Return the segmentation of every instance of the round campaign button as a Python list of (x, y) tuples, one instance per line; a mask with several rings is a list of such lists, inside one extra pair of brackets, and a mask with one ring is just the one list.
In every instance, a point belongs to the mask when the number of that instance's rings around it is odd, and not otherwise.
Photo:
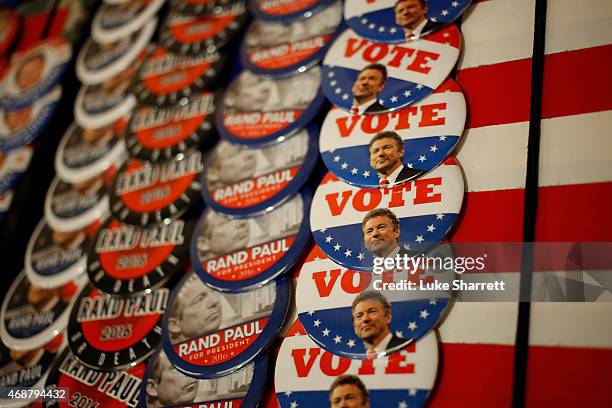
[(323, 350), (307, 336), (301, 335), (286, 337), (283, 341), (276, 361), (275, 378), (275, 391), (281, 408), (343, 406), (347, 402), (355, 402), (355, 407), (424, 407), (430, 392), (434, 386), (438, 367), (438, 345), (435, 333), (433, 332), (407, 348), (383, 358), (371, 360), (348, 359)]
[(257, 74), (267, 76), (280, 76), (302, 72), (321, 61), (336, 32), (338, 31), (342, 21), (342, 2), (338, 0), (309, 18), (289, 23), (278, 23), (255, 20), (251, 25), (244, 38), (241, 50), (241, 59), (244, 66), (251, 71)]
[(216, 119), (217, 128), (223, 137), (235, 143), (250, 145), (258, 145), (280, 141), (284, 137), (296, 132), (311, 122), (323, 105), (325, 99), (320, 89), (321, 77), (321, 69), (316, 66), (302, 73), (291, 77), (278, 79), (265, 79), (245, 70), (230, 85), (217, 112)]
[(134, 110), (128, 128), (126, 143), (131, 156), (138, 159), (153, 161), (172, 159), (180, 153), (186, 153), (192, 151), (205, 142), (215, 140), (214, 117), (216, 102), (215, 94), (207, 91), (200, 91), (190, 97), (189, 102), (166, 107), (159, 107), (141, 104)]
[(19, 17), (15, 11), (9, 9), (5, 9), (0, 11), (0, 55), (3, 55), (11, 46), (17, 35), (20, 23)]
[(106, 294), (124, 297), (143, 293), (161, 286), (183, 267), (189, 259), (189, 244), (191, 235), (195, 222), (186, 222), (182, 220), (174, 220), (167, 224), (163, 223), (156, 226), (140, 227), (124, 224), (117, 220), (111, 219), (99, 229), (89, 248), (87, 259), (87, 270), (91, 284)]
[(172, 218), (177, 218), (196, 202), (200, 195), (201, 186), (200, 181), (200, 174), (203, 168), (202, 153), (197, 151), (164, 162), (156, 163), (145, 162), (134, 159), (127, 161), (115, 177), (110, 195), (111, 210), (116, 218), (129, 224), (140, 225), (156, 224)]
[(344, 16), (347, 23), (359, 36), (375, 42), (394, 43), (402, 43), (420, 38), (456, 20), (466, 9), (470, 4), (472, 0), (375, 0), (357, 0), (345, 3)]
[(10, 64), (3, 76), (1, 87), (0, 104), (4, 109), (15, 110), (35, 104), (39, 99), (50, 92), (60, 80), (68, 62), (72, 54), (71, 43), (60, 37), (39, 42), (25, 51), (13, 54)]
[(277, 22), (287, 22), (307, 18), (316, 13), (321, 9), (336, 1), (334, 0), (250, 0), (249, 5), (249, 9), (258, 20)]
[(136, 104), (136, 99), (131, 92), (131, 83), (146, 54), (143, 50), (135, 62), (126, 69), (115, 76), (101, 83), (93, 85), (85, 85), (81, 86), (74, 104), (74, 111), (75, 121), (81, 126), (87, 128), (100, 128), (109, 125), (121, 118), (129, 115)]
[(373, 42), (361, 37), (350, 29), (345, 30), (333, 43), (324, 59), (322, 87), (326, 97), (336, 106), (352, 113), (379, 113), (397, 110), (410, 105), (429, 95), (444, 82), (455, 65), (460, 53), (460, 33), (456, 25), (450, 25), (427, 37), (413, 42), (395, 45)]
[(279, 279), (255, 290), (238, 294), (227, 294), (218, 292), (204, 284), (195, 273), (189, 273), (174, 290), (168, 308), (168, 312), (164, 317), (162, 344), (165, 352), (174, 366), (185, 374), (202, 379), (223, 377), (239, 370), (250, 363), (266, 349), (276, 337), (284, 321), (289, 305), (289, 284), (286, 278)]
[(0, 152), (0, 195), (8, 192), (26, 170), (28, 168), (32, 155), (32, 148), (29, 146), (22, 146), (5, 154)]
[(204, 212), (193, 235), (191, 247), (192, 263), (198, 275), (208, 285), (222, 291), (239, 292), (259, 287), (287, 271), (298, 261), (310, 239), (309, 227), (307, 222), (310, 205), (310, 195), (302, 193), (268, 213), (245, 219), (232, 219), (208, 209)]
[(157, 12), (163, 4), (165, 0), (134, 0), (118, 4), (103, 4), (98, 10), (92, 22), (91, 31), (92, 38), (96, 41), (102, 43), (114, 42), (126, 37), (140, 29), (148, 22), (152, 20)]
[(138, 57), (150, 40), (156, 28), (157, 20), (153, 19), (146, 24), (140, 29), (112, 43), (99, 43), (91, 38), (89, 38), (79, 53), (76, 64), (76, 72), (80, 81), (88, 85), (95, 84), (106, 81), (128, 68)]
[(139, 406), (139, 399), (141, 390), (146, 383), (143, 379), (146, 367), (145, 363), (134, 364), (130, 367), (119, 371), (101, 371), (82, 365), (69, 349), (65, 349), (61, 356), (56, 360), (51, 369), (45, 383), (46, 389), (66, 389), (67, 393), (65, 402), (53, 400), (46, 400), (42, 405), (47, 408), (92, 407), (135, 408)]
[(137, 74), (137, 78), (133, 86), (133, 91), (139, 101), (159, 106), (168, 105), (175, 105), (183, 98), (189, 99), (203, 89), (213, 87), (225, 63), (225, 59), (217, 52), (192, 56), (175, 54), (169, 52), (162, 48), (156, 48), (145, 61)]
[(141, 389), (141, 406), (154, 408), (161, 407), (199, 407), (204, 408), (229, 407), (256, 407), (263, 397), (268, 373), (268, 355), (265, 353), (243, 368), (229, 375), (213, 379), (198, 380), (175, 369), (162, 349), (150, 358), (144, 380), (147, 387)]
[(66, 183), (56, 177), (52, 182), (46, 196), (44, 206), (45, 217), (50, 227), (54, 230), (62, 232), (68, 232), (83, 229), (98, 221), (104, 221), (110, 214), (108, 192), (102, 175), (79, 183)]
[(24, 406), (36, 398), (19, 398), (18, 400), (8, 397), (8, 393), (17, 389), (41, 388), (44, 384), (48, 374), (57, 356), (57, 345), (36, 348), (31, 350), (24, 351), (20, 351), (8, 348), (0, 341), (0, 406), (6, 407)]
[(30, 282), (23, 270), (10, 286), (2, 304), (0, 328), (0, 338), (5, 345), (16, 350), (32, 350), (43, 346), (51, 341), (66, 328), (70, 311), (75, 299), (75, 293), (85, 281), (71, 282), (63, 286), (50, 289), (43, 289)]
[(84, 230), (78, 230), (70, 232), (63, 232), (51, 230), (44, 217), (36, 227), (28, 243), (25, 256), (25, 269), (28, 279), (39, 287), (47, 289), (57, 288), (76, 279), (85, 271), (87, 259), (87, 249), (89, 242), (88, 236)]
[(364, 115), (352, 114), (337, 108), (330, 110), (323, 124), (320, 141), (320, 150), (325, 165), (335, 176), (348, 183), (359, 187), (374, 188), (381, 186), (392, 187), (420, 176), (438, 166), (452, 151), (458, 143), (464, 129), (466, 118), (466, 102), (459, 85), (449, 78), (431, 95), (416, 104), (392, 113), (384, 113), (376, 115)]
[(406, 255), (410, 256), (427, 251), (441, 241), (453, 225), (459, 214), (463, 200), (464, 192), (463, 176), (460, 168), (452, 156), (428, 175), (414, 181), (390, 188), (372, 189), (363, 189), (349, 185), (339, 180), (329, 172), (323, 180), (314, 195), (310, 219), (311, 227), (315, 241), (329, 258), (347, 268), (364, 271), (371, 271), (375, 264), (375, 258), (385, 258)]
[(205, 167), (203, 175), (202, 190), (205, 203), (216, 211), (235, 217), (246, 216), (266, 212), (294, 196), (306, 182), (315, 167), (318, 157), (316, 128), (312, 126), (277, 144), (259, 148), (250, 148), (223, 140), (216, 147)]
[(36, 100), (32, 105), (13, 110), (0, 109), (0, 151), (8, 151), (30, 143), (39, 136), (53, 116), (58, 106), (62, 93), (61, 86), (58, 85), (45, 95)]
[(161, 320), (167, 305), (169, 290), (164, 288), (154, 290), (145, 295), (141, 295), (125, 298), (119, 298), (108, 296), (88, 284), (81, 292), (72, 310), (68, 327), (68, 343), (71, 351), (80, 363), (96, 370), (119, 370), (129, 367), (133, 367), (150, 356), (159, 344), (161, 336)]
[(167, 16), (160, 34), (160, 43), (170, 51), (180, 54), (191, 54), (200, 55), (207, 52), (211, 53), (216, 51), (232, 40), (238, 35), (249, 18), (245, 0), (224, 0), (222, 6), (216, 8), (214, 12), (198, 15), (184, 14), (171, 10)]
[(407, 261), (407, 268), (387, 271), (376, 274), (369, 272), (359, 272), (344, 268), (329, 259), (316, 245), (301, 268), (296, 291), (296, 304), (298, 316), (307, 333), (322, 348), (336, 355), (354, 359), (365, 359), (384, 356), (403, 349), (429, 333), (438, 323), (448, 306), (451, 293), (440, 291), (427, 291), (418, 289), (420, 282), (437, 281), (452, 281), (453, 271), (435, 271), (424, 268), (420, 271)]
[(123, 118), (114, 123), (97, 129), (83, 128), (73, 122), (65, 133), (58, 147), (55, 157), (55, 169), (60, 179), (70, 183), (79, 183), (101, 175), (106, 172), (111, 172), (120, 167), (127, 157), (127, 152), (123, 138), (127, 123)]

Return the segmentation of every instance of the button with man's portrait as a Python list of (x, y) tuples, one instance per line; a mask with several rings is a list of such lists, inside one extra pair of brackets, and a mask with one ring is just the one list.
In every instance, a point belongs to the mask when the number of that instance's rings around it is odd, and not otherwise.
[(76, 279), (85, 273), (87, 258), (87, 250), (90, 238), (84, 229), (67, 232), (54, 231), (43, 218), (37, 226), (31, 236), (26, 250), (24, 266), (28, 279), (41, 288), (49, 289), (64, 285)]
[(453, 150), (462, 136), (466, 119), (466, 105), (464, 96), (458, 84), (450, 78), (431, 95), (416, 104), (392, 113), (384, 113), (376, 115), (357, 115), (335, 108), (330, 110), (323, 124), (320, 140), (320, 150), (325, 165), (335, 176), (352, 185), (367, 188), (375, 188), (381, 186), (392, 187), (421, 176), (438, 166)]
[(128, 68), (138, 57), (150, 40), (155, 30), (157, 23), (157, 19), (153, 19), (146, 24), (140, 29), (132, 33), (128, 36), (123, 37), (114, 42), (96, 42), (93, 38), (89, 38), (81, 49), (77, 58), (76, 65), (76, 72), (78, 77), (81, 82), (87, 85), (95, 84), (106, 81)]
[(335, 0), (284, 0), (280, 1), (276, 0), (249, 0), (249, 10), (258, 20), (276, 22), (289, 22), (307, 18), (334, 2)]
[(76, 299), (76, 294), (85, 283), (86, 279), (79, 279), (54, 288), (44, 289), (29, 280), (26, 274), (23, 270), (10, 286), (3, 301), (0, 313), (0, 338), (5, 345), (15, 350), (25, 351), (39, 348), (50, 342), (63, 332), (68, 324), (68, 320), (71, 309)]
[(91, 24), (91, 35), (94, 40), (101, 43), (105, 43), (114, 42), (126, 37), (145, 26), (150, 21), (155, 19), (155, 15), (164, 3), (164, 0), (132, 0), (132, 1), (115, 4), (103, 4), (98, 9)]
[(316, 66), (306, 71), (291, 77), (275, 79), (265, 79), (245, 70), (231, 83), (225, 94), (216, 116), (216, 126), (222, 136), (232, 142), (245, 145), (253, 145), (272, 144), (280, 141), (303, 128), (311, 122), (324, 104), (325, 99), (320, 87), (322, 78), (320, 66)]
[(287, 336), (283, 341), (276, 362), (274, 384), (276, 395), (281, 408), (310, 407), (353, 407), (357, 408), (380, 407), (424, 407), (436, 380), (439, 358), (436, 334), (432, 332), (419, 341), (400, 351), (383, 358), (372, 360), (362, 360), (345, 358), (324, 350), (309, 337), (304, 335)]
[(395, 187), (368, 189), (355, 187), (341, 181), (330, 173), (326, 175), (314, 195), (310, 217), (311, 228), (315, 241), (329, 258), (347, 268), (362, 271), (372, 271), (377, 258), (386, 258), (406, 255), (411, 256), (425, 252), (440, 242), (449, 231), (459, 216), (464, 196), (464, 185), (462, 171), (453, 157), (448, 157), (445, 162), (422, 178)]
[(116, 122), (100, 128), (84, 128), (75, 123), (71, 124), (64, 134), (56, 152), (54, 164), (56, 172), (61, 180), (71, 183), (79, 183), (104, 174), (109, 176), (121, 166), (127, 157), (127, 151), (124, 140), (124, 136), (127, 123), (125, 118), (121, 118)]
[(63, 337), (60, 335), (50, 344), (29, 350), (15, 350), (7, 347), (0, 341), (0, 373), (2, 373), (2, 382), (0, 382), (0, 406), (5, 407), (27, 406), (33, 408), (41, 405), (24, 405), (36, 400), (33, 392), (31, 398), (21, 398), (17, 399), (8, 397), (8, 393), (11, 391), (15, 392), (17, 388), (22, 389), (39, 389), (43, 387), (48, 374), (53, 364), (57, 357)]
[(467, 8), (470, 4), (471, 0), (360, 0), (353, 0), (344, 4), (344, 18), (347, 23), (359, 36), (375, 42), (392, 43), (401, 43), (418, 39), (441, 28), (446, 24), (454, 22)]
[(190, 240), (195, 223), (179, 219), (153, 226), (137, 227), (123, 223), (113, 218), (106, 222), (97, 232), (88, 250), (87, 261), (87, 272), (91, 283), (94, 287), (107, 294), (115, 296), (134, 296), (157, 288), (165, 283), (183, 268), (189, 259), (189, 248)]
[(289, 23), (271, 22), (256, 20), (250, 26), (243, 40), (240, 53), (242, 62), (245, 67), (256, 74), (266, 76), (282, 76), (302, 72), (320, 62), (336, 34), (341, 31), (342, 13), (342, 4), (341, 0), (337, 0), (308, 18)]
[(17, 35), (20, 25), (20, 21), (19, 17), (15, 11), (10, 9), (4, 9), (0, 11), (0, 56), (4, 54), (11, 46)]
[(0, 109), (0, 152), (6, 152), (30, 143), (36, 139), (42, 132), (52, 118), (59, 104), (61, 98), (62, 92), (61, 86), (58, 85), (48, 93), (40, 97), (31, 105), (15, 109)]
[(447, 78), (457, 61), (460, 54), (461, 38), (459, 29), (453, 24), (445, 27), (425, 38), (408, 43), (393, 45), (374, 42), (361, 37), (350, 29), (345, 30), (334, 42), (329, 49), (323, 61), (322, 87), (326, 97), (336, 106), (354, 114), (375, 114), (399, 110), (420, 100), (434, 92)]
[(139, 101), (159, 106), (172, 105), (185, 102), (182, 99), (189, 100), (204, 89), (211, 89), (215, 87), (218, 78), (225, 65), (226, 58), (217, 52), (192, 56), (171, 53), (160, 47), (154, 50), (147, 58), (138, 72), (133, 87), (133, 92)]
[(103, 371), (124, 369), (143, 361), (149, 357), (160, 343), (162, 330), (162, 317), (166, 310), (170, 289), (164, 288), (155, 289), (145, 294), (123, 298), (108, 296), (88, 283), (80, 293), (70, 315), (67, 334), (69, 348), (79, 362), (87, 367)]
[[(310, 337), (325, 350), (334, 354), (353, 359), (380, 358), (404, 349), (425, 336), (435, 328), (448, 307), (450, 292), (419, 289), (420, 282), (451, 282), (454, 275), (454, 271), (442, 270), (428, 269), (426, 265), (408, 262), (399, 269), (390, 269), (376, 273), (350, 270), (340, 266), (328, 258), (319, 247), (315, 245), (300, 270), (296, 293), (296, 304), (299, 320)], [(436, 254), (430, 252), (427, 256), (432, 259), (452, 259), (452, 253), (448, 248), (440, 247)]]
[(284, 277), (259, 288), (250, 291), (234, 294), (220, 292), (208, 286), (192, 271), (174, 289), (164, 318), (162, 340), (164, 351), (174, 366), (184, 374), (200, 379), (206, 379), (224, 377), (241, 369), (252, 362), (266, 350), (277, 336), (285, 319), (289, 306), (290, 292), (288, 280)]
[(244, 217), (268, 212), (294, 196), (304, 185), (310, 176), (318, 160), (318, 152), (317, 145), (318, 131), (315, 126), (311, 126), (277, 144), (258, 148), (244, 146), (223, 140), (216, 146), (205, 167), (202, 182), (204, 202), (214, 210), (235, 217)]
[[(146, 367), (144, 362), (132, 365), (117, 371), (101, 371), (82, 365), (69, 349), (65, 349), (50, 369), (45, 385), (46, 389), (65, 389), (67, 401), (73, 401), (84, 406), (93, 407), (136, 408), (140, 406), (139, 401), (141, 390), (145, 388), (146, 383), (143, 379)], [(44, 408), (54, 408), (70, 406), (67, 402), (47, 401), (43, 402)]]
[(0, 153), (0, 195), (9, 191), (27, 169), (30, 163), (32, 155), (32, 146), (22, 146), (6, 153)]
[(200, 175), (203, 169), (202, 153), (197, 150), (185, 155), (162, 162), (154, 163), (132, 159), (126, 162), (116, 175), (110, 190), (110, 207), (113, 214), (117, 219), (129, 224), (138, 225), (149, 225), (158, 224), (166, 220), (178, 218), (189, 208), (195, 205), (201, 197)]
[(89, 227), (100, 222), (104, 222), (110, 214), (108, 191), (105, 178), (101, 175), (78, 183), (67, 183), (56, 177), (52, 182), (45, 197), (44, 210), (45, 218), (52, 229), (62, 232), (71, 232)]
[(311, 198), (309, 192), (303, 192), (267, 213), (243, 219), (227, 217), (210, 209), (205, 210), (193, 235), (191, 248), (192, 264), (200, 278), (208, 285), (222, 291), (239, 292), (260, 287), (288, 271), (300, 258), (310, 240), (310, 233), (308, 219)]
[(170, 51), (179, 54), (189, 54), (198, 55), (215, 52), (236, 38), (240, 33), (249, 19), (245, 0), (223, 0), (221, 4), (212, 11), (201, 15), (183, 14), (172, 9), (168, 14), (162, 26), (159, 43)]
[(60, 37), (42, 41), (24, 51), (14, 53), (1, 81), (2, 92), (0, 96), (0, 107), (9, 110), (16, 110), (36, 104), (39, 99), (44, 98), (60, 81), (67, 65), (71, 58), (72, 54), (71, 44), (65, 39)]
[(141, 160), (157, 161), (171, 159), (180, 153), (187, 153), (193, 151), (201, 145), (210, 144), (217, 139), (217, 135), (214, 126), (214, 114), (216, 109), (217, 97), (209, 91), (200, 91), (191, 95), (188, 103), (182, 103), (164, 107), (152, 106), (142, 102), (133, 112), (129, 124), (126, 139), (126, 144), (131, 156)]
[(174, 368), (164, 351), (160, 350), (150, 358), (143, 382), (148, 386), (141, 388), (141, 406), (148, 408), (171, 407), (256, 407), (263, 398), (268, 377), (268, 354), (264, 353), (252, 362), (234, 373), (219, 378), (198, 380), (197, 378), (187, 375)]

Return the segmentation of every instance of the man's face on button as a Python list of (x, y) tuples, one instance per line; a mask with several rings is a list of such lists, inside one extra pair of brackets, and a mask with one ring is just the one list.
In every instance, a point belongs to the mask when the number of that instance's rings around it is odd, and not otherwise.
[(368, 68), (360, 72), (352, 88), (353, 96), (363, 101), (367, 101), (374, 98), (382, 91), (384, 84), (383, 74), (379, 69)]
[(198, 390), (198, 381), (182, 374), (172, 367), (169, 361), (166, 360), (162, 362), (163, 368), (158, 379), (158, 383), (156, 387), (158, 401), (165, 406), (184, 404), (190, 403), (194, 401)]
[(344, 384), (336, 387), (333, 391), (330, 397), (330, 408), (369, 408), (369, 403), (363, 401), (363, 397), (359, 388), (353, 384)]
[(403, 146), (400, 148), (395, 140), (391, 138), (383, 138), (375, 141), (369, 148), (369, 158), (371, 167), (378, 172), (388, 175), (388, 170), (394, 169), (397, 165), (401, 164), (404, 154)]
[(394, 226), (391, 220), (385, 216), (378, 216), (369, 219), (364, 226), (363, 231), (364, 244), (369, 251), (374, 254), (381, 255), (397, 245), (400, 232), (399, 228)]
[(216, 218), (212, 217), (211, 220), (212, 225), (210, 230), (209, 243), (210, 249), (216, 254), (224, 254), (243, 249), (247, 245), (250, 238), (250, 228), (247, 220), (234, 219), (234, 220), (225, 219), (221, 222)]
[(375, 300), (367, 300), (358, 303), (353, 311), (353, 324), (355, 333), (360, 339), (367, 340), (376, 339), (387, 330), (391, 321), (391, 315), (386, 313), (382, 304)]
[(220, 299), (220, 294), (209, 288), (202, 283), (196, 282), (183, 292), (181, 300), (185, 303), (180, 321), (181, 332), (185, 337), (190, 338), (205, 334), (209, 334), (217, 331), (221, 324), (222, 314)]
[(395, 7), (395, 13), (396, 23), (403, 28), (413, 29), (426, 18), (427, 10), (427, 6), (423, 6), (419, 0), (402, 0)]

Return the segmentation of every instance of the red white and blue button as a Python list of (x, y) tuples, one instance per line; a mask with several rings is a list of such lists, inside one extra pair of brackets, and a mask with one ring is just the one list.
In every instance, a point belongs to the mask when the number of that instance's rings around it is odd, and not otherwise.
[(249, 9), (256, 19), (265, 21), (282, 22), (289, 22), (307, 18), (336, 0), (249, 0)]
[[(333, 43), (323, 61), (323, 70), (322, 88), (325, 95), (333, 104), (346, 111), (357, 110), (361, 113), (379, 113), (397, 110), (414, 103), (433, 93), (446, 79), (458, 60), (461, 44), (460, 32), (455, 25), (450, 25), (425, 38), (408, 43), (393, 45), (374, 42), (361, 37), (351, 29), (345, 30)], [(376, 74), (376, 85), (360, 83), (361, 81)]]

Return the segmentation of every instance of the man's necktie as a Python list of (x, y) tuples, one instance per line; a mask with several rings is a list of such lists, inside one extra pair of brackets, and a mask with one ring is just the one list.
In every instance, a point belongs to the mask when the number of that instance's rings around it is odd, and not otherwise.
[(414, 31), (405, 29), (405, 37), (406, 41), (411, 41), (413, 36), (413, 32)]
[(358, 105), (355, 104), (351, 107), (350, 112), (351, 114), (355, 115), (359, 114)]
[(384, 188), (388, 187), (390, 183), (389, 182), (387, 179), (381, 179), (379, 183), (380, 184), (380, 188)]

